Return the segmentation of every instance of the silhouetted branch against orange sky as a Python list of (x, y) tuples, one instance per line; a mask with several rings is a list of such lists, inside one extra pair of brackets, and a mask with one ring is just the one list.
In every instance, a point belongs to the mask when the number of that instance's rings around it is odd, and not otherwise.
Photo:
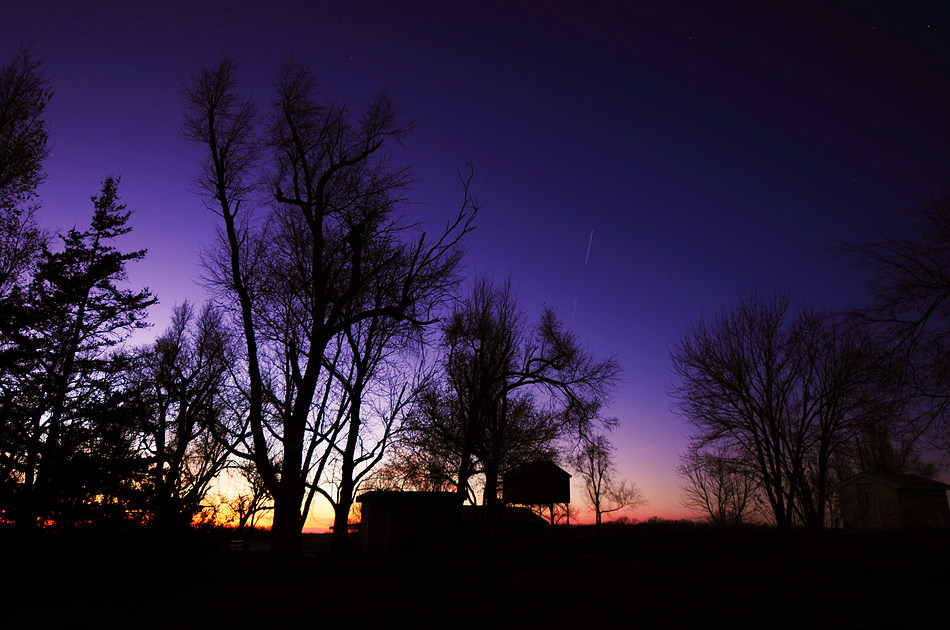
[[(343, 439), (338, 508), (344, 525), (353, 496), (355, 446), (363, 425), (359, 404), (383, 349), (433, 322), (433, 309), (449, 295), (461, 257), (460, 240), (470, 230), (475, 208), (466, 185), (464, 203), (455, 220), (435, 240), (416, 235), (394, 213), (410, 180), (407, 168), (392, 166), (387, 145), (402, 141), (410, 129), (387, 98), (377, 97), (362, 116), (354, 120), (348, 108), (333, 100), (321, 100), (310, 69), (287, 61), (278, 74), (273, 111), (257, 126), (251, 104), (238, 96), (234, 65), (225, 59), (215, 70), (201, 70), (186, 92), (186, 135), (208, 151), (200, 188), (211, 195), (225, 228), (221, 251), (210, 259), (213, 286), (239, 316), (246, 347), (249, 414), (252, 437), (251, 453), (274, 500), (274, 548), (289, 554), (299, 549), (308, 489), (326, 482), (310, 476), (314, 463), (319, 476), (338, 439)], [(335, 378), (346, 371), (326, 360), (332, 342), (342, 336), (348, 340), (343, 357), (353, 362), (355, 380)], [(267, 215), (261, 223), (237, 220), (241, 202), (247, 214), (258, 209)], [(260, 149), (271, 154), (267, 170), (258, 171), (250, 156)], [(252, 178), (259, 178), (260, 202), (252, 196)], [(282, 357), (279, 365), (270, 364), (272, 357)], [(324, 414), (327, 403), (338, 411)]]

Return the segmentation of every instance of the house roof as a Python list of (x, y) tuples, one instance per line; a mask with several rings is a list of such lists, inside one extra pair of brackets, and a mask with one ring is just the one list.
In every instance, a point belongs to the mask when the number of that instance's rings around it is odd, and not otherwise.
[(950, 490), (950, 484), (945, 483), (927, 478), (919, 475), (909, 474), (881, 473), (860, 473), (840, 483), (841, 487), (862, 481), (875, 481), (882, 484), (897, 488), (929, 489), (938, 490)]

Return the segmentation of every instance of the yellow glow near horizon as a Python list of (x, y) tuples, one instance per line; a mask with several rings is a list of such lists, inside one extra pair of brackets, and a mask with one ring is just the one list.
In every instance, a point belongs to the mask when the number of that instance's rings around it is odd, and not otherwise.
[[(657, 518), (664, 520), (694, 519), (697, 515), (685, 509), (675, 511), (651, 510), (651, 506), (648, 504), (637, 509), (605, 514), (604, 523), (624, 517), (636, 522)], [(328, 501), (319, 496), (316, 497), (302, 529), (303, 533), (313, 534), (331, 532), (334, 519), (334, 512)], [(591, 525), (595, 523), (595, 514), (584, 502), (582, 489), (572, 484), (572, 508), (577, 509), (577, 518), (570, 521), (574, 525)], [(219, 479), (217, 491), (226, 495), (238, 492), (243, 481), (227, 476)], [(272, 526), (273, 513), (269, 510), (260, 515), (254, 526), (267, 530)]]

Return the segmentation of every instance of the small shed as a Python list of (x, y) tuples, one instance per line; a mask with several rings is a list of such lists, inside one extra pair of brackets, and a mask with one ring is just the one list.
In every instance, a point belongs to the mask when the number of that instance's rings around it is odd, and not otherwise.
[(950, 485), (917, 475), (906, 474), (860, 473), (841, 483), (839, 487), (840, 504), (843, 524), (846, 529), (857, 530), (912, 531), (950, 529), (950, 502), (947, 495)]
[(502, 493), (504, 502), (508, 504), (535, 505), (548, 505), (570, 502), (570, 483), (571, 475), (551, 461), (540, 461), (522, 465), (515, 468), (503, 475)]
[(418, 550), (445, 550), (455, 546), (459, 521), (460, 505), (457, 493), (451, 492), (369, 491), (356, 498), (361, 505), (360, 544), (364, 552), (386, 554), (397, 551)]

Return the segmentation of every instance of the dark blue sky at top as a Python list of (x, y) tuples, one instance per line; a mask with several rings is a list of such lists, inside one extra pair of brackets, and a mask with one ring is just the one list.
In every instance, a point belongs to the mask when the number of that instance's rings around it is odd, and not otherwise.
[(455, 170), (470, 161), (476, 167), (472, 190), (483, 206), (468, 244), (469, 271), (511, 277), (530, 316), (550, 304), (594, 353), (615, 353), (625, 369), (625, 382), (611, 409), (624, 424), (614, 437), (622, 473), (641, 484), (651, 503), (642, 513), (672, 514), (679, 508), (674, 467), (685, 442), (686, 425), (671, 412), (669, 347), (695, 322), (733, 304), (740, 293), (787, 291), (793, 300), (838, 309), (862, 303), (863, 277), (832, 249), (837, 242), (865, 240), (899, 228), (903, 214), (940, 190), (950, 170), (950, 11), (946, 2), (470, 2), (283, 2), (267, 7), (251, 2), (160, 3), (61, 3), (40, 1), (0, 7), (0, 55), (9, 60), (20, 42), (32, 43), (56, 91), (49, 112), (52, 146), (40, 220), (59, 229), (86, 222), (101, 179), (121, 175), (120, 196), (135, 212), (128, 247), (149, 247), (148, 259), (130, 272), (133, 283), (150, 285), (163, 303), (153, 311), (154, 333), (164, 329), (171, 306), (185, 299), (204, 300), (198, 251), (213, 240), (215, 219), (189, 190), (200, 154), (180, 138), (181, 85), (194, 70), (230, 54), (241, 63), (242, 86), (266, 106), (274, 72), (289, 55), (314, 67), (325, 95), (347, 101), (358, 111), (379, 91), (385, 91), (418, 127), (394, 158), (413, 167), (417, 180), (405, 213), (438, 228), (453, 214), (461, 197)]

